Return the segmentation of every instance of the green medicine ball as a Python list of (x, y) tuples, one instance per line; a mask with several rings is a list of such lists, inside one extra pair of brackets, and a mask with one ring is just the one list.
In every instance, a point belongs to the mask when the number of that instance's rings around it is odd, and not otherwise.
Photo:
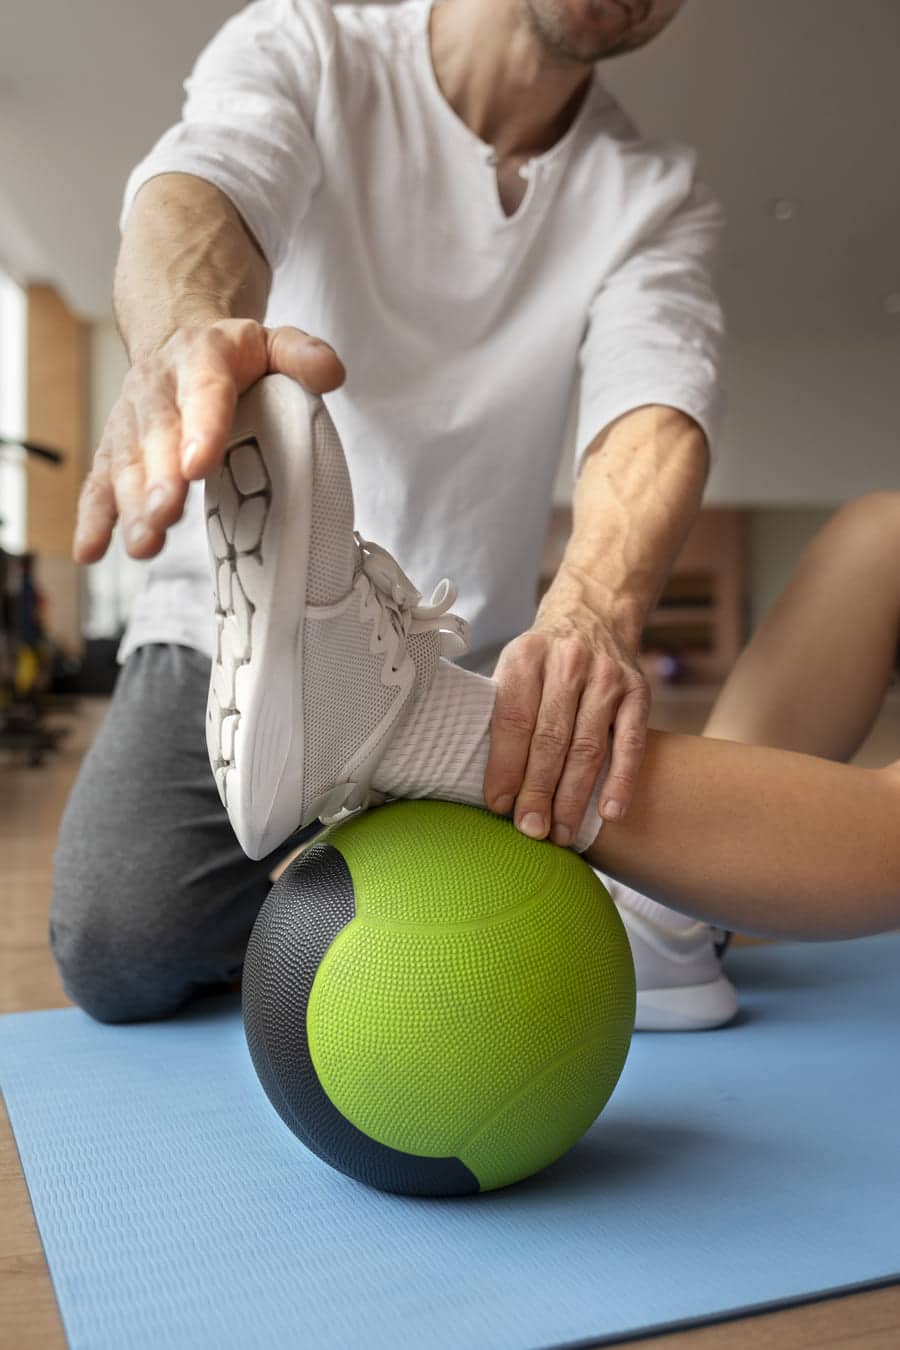
[(535, 1173), (567, 1151), (590, 1126), (611, 1095), (626, 1059), (635, 1017), (635, 978), (627, 936), (609, 895), (581, 857), (552, 845), (528, 840), (505, 820), (480, 809), (431, 801), (402, 801), (368, 812), (329, 829), (284, 872), (260, 911), (247, 951), (243, 983), (244, 1024), (254, 1065), (269, 1099), (290, 1129), (318, 1156), (350, 1176), (386, 1191), (429, 1196), (477, 1193), (508, 1185)]

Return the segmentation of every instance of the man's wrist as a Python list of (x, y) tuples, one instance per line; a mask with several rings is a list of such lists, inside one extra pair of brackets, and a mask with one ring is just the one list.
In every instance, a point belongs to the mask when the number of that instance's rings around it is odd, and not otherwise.
[(230, 200), (212, 185), (186, 174), (161, 174), (149, 180), (137, 194), (122, 241), (114, 284), (114, 310), (121, 335), (133, 365), (154, 355), (178, 330), (202, 329), (222, 320), (243, 317), (262, 322), (271, 281), (270, 267)]
[(573, 530), (552, 589), (564, 604), (579, 605), (610, 633), (634, 656), (638, 650), (644, 626), (656, 603), (674, 559), (699, 509), (708, 460), (705, 435), (689, 416), (669, 408), (649, 406), (625, 415), (599, 436), (586, 456), (576, 484), (573, 505)]
[(592, 634), (596, 640), (601, 634), (612, 637), (619, 646), (633, 656), (637, 654), (646, 620), (655, 600), (655, 591), (639, 585), (613, 587), (601, 574), (564, 559), (553, 581), (542, 599), (536, 622), (539, 627), (561, 628), (570, 624), (585, 636)]
[(178, 306), (176, 317), (149, 323), (128, 325), (120, 318), (119, 329), (131, 364), (135, 365), (152, 357), (164, 347), (177, 332), (206, 329), (233, 316), (212, 305), (199, 303), (195, 305)]

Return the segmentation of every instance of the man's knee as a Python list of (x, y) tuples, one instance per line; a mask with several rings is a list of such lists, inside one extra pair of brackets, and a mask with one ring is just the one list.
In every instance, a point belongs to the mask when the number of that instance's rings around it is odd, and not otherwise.
[(158, 645), (142, 648), (131, 656), (120, 677), (108, 714), (83, 762), (63, 814), (56, 847), (49, 940), (67, 995), (93, 1016), (110, 1023), (170, 1016), (198, 987), (222, 982), (240, 962), (257, 889), (267, 886), (264, 868), (257, 871), (240, 855), (209, 770), (201, 716), (210, 662), (183, 648)]
[(190, 994), (189, 953), (178, 949), (171, 935), (161, 931), (151, 898), (129, 895), (122, 878), (100, 869), (86, 877), (77, 866), (68, 866), (64, 852), (57, 852), (49, 926), (49, 942), (66, 996), (97, 1020), (111, 1024), (163, 1018), (174, 1013)]
[(145, 848), (111, 857), (97, 855), (102, 851), (72, 839), (64, 819), (56, 852), (48, 939), (67, 996), (97, 1020), (114, 1024), (171, 1017), (196, 992), (234, 981), (239, 975), (250, 930), (271, 883), (264, 867), (236, 880), (227, 860), (211, 872), (173, 849)]
[(852, 556), (859, 555), (865, 557), (873, 556), (891, 566), (900, 555), (900, 492), (878, 491), (866, 494), (847, 503), (837, 511), (826, 528)]
[(84, 912), (71, 916), (52, 910), (49, 924), (49, 943), (66, 996), (99, 1022), (122, 1023), (163, 1018), (175, 1012), (187, 995), (184, 990), (172, 989), (172, 972), (156, 968), (148, 953), (150, 942), (130, 941), (111, 927), (98, 912)]

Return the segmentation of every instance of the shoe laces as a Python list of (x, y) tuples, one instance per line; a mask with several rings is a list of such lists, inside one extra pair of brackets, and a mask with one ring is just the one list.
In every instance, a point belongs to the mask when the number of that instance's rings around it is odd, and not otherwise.
[(363, 603), (366, 608), (377, 606), (380, 612), (375, 635), (377, 644), (387, 644), (385, 655), (394, 673), (397, 669), (397, 656), (411, 634), (434, 630), (439, 634), (440, 654), (450, 659), (462, 655), (468, 648), (468, 623), (449, 611), (458, 594), (457, 587), (446, 577), (438, 583), (427, 603), (391, 554), (385, 549), (353, 532), (358, 552), (356, 583), (362, 582), (365, 590)]

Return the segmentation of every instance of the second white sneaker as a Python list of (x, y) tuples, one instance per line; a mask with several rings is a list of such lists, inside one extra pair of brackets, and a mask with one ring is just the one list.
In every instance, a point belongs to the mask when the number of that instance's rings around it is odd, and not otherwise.
[(730, 1023), (737, 1013), (739, 1004), (737, 991), (722, 969), (720, 953), (723, 944), (721, 931), (666, 909), (605, 875), (598, 874), (615, 902), (628, 934), (635, 966), (637, 997), (635, 1029), (647, 1031), (691, 1031), (712, 1029)]
[(354, 534), (352, 490), (342, 447), (324, 404), (285, 376), (268, 376), (240, 400), (223, 467), (206, 482), (207, 530), (215, 594), (216, 641), (207, 710), (207, 748), (220, 795), (241, 847), (253, 859), (263, 858), (301, 826), (377, 801), (370, 779), (407, 701), (427, 688), (441, 655), (457, 655), (465, 649), (466, 625), (448, 610), (457, 593), (448, 581), (441, 582), (427, 606), (390, 554)]

